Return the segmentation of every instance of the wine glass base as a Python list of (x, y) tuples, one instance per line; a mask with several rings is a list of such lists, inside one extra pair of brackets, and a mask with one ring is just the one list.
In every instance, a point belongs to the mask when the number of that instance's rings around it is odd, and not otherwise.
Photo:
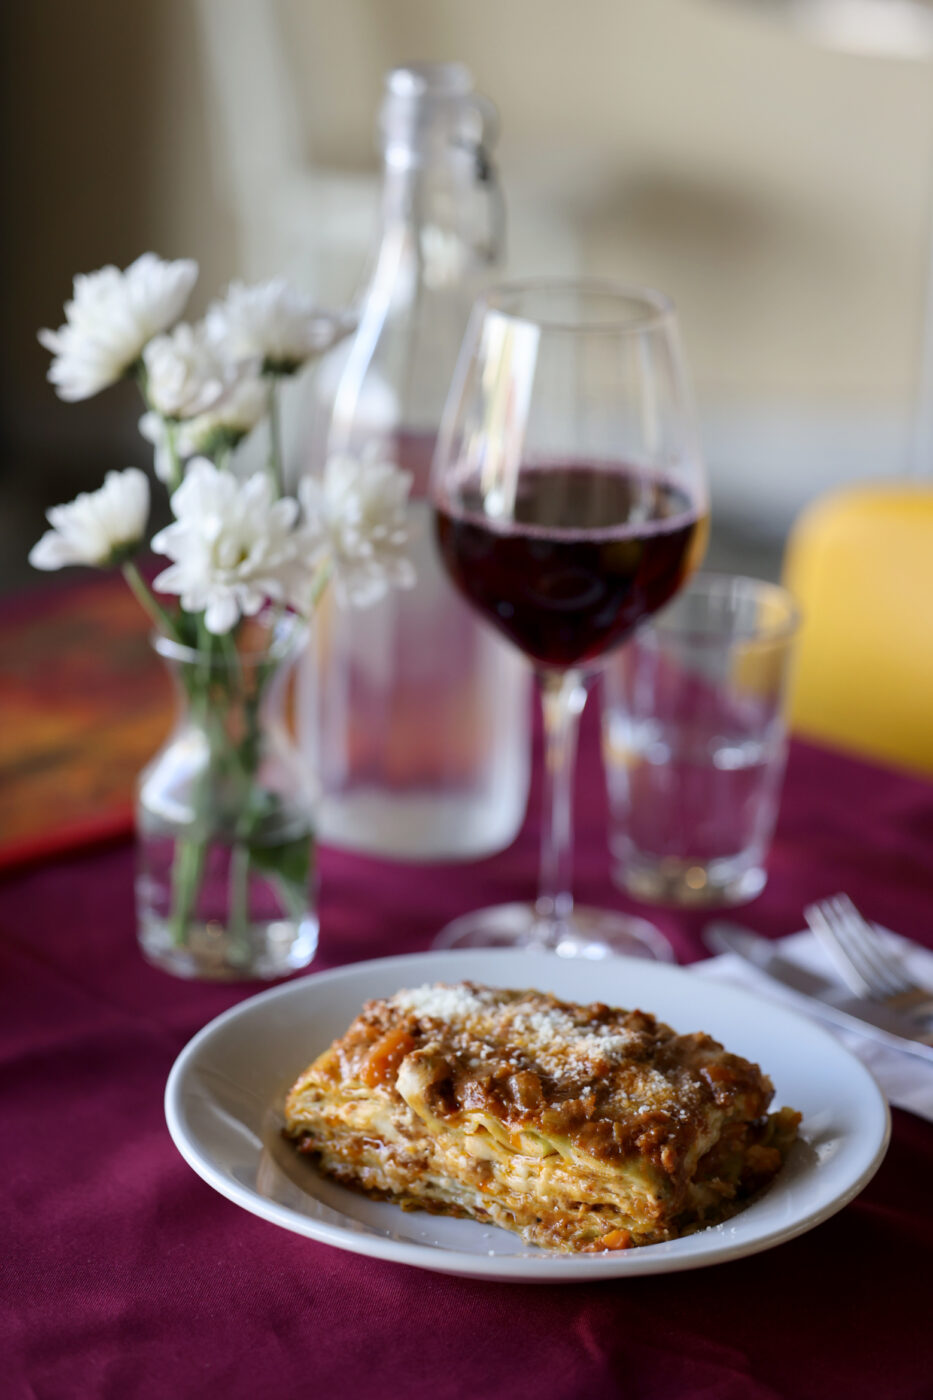
[(543, 919), (534, 905), (515, 902), (477, 910), (460, 917), (445, 926), (432, 944), (437, 949), (491, 948), (524, 948), (557, 952), (561, 956), (597, 960), (619, 955), (675, 962), (673, 947), (660, 930), (646, 920), (614, 911), (575, 905), (569, 917), (559, 920)]

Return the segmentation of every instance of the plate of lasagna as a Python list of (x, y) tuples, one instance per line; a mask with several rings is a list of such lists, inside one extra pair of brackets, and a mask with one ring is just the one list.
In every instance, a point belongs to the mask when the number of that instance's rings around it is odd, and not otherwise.
[(802, 1234), (844, 1207), (869, 1181), (885, 1154), (890, 1128), (887, 1104), (869, 1072), (829, 1033), (798, 1015), (733, 987), (708, 983), (679, 967), (627, 958), (593, 963), (538, 952), (473, 950), (416, 954), (357, 964), (296, 980), (252, 997), (210, 1023), (184, 1048), (165, 1089), (168, 1129), (182, 1156), (203, 1179), (236, 1204), (284, 1228), (341, 1249), (452, 1274), (499, 1280), (561, 1282), (685, 1270), (750, 1255)]

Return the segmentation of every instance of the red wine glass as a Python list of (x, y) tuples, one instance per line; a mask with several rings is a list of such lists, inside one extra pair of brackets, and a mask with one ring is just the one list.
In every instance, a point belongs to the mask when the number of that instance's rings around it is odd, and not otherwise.
[(571, 890), (573, 843), (572, 802), (578, 723), (591, 684), (607, 655), (679, 589), (699, 562), (706, 542), (706, 485), (674, 308), (659, 292), (598, 281), (542, 280), (502, 286), (480, 298), (473, 310), (442, 420), (433, 466), (431, 490), (440, 552), (448, 573), (470, 604), (528, 658), (537, 675), (543, 706), (545, 742), (545, 797), (539, 894), (536, 903), (496, 906), (464, 915), (441, 932), (436, 946), (529, 946), (596, 958), (617, 952), (669, 960), (670, 946), (653, 924), (618, 913), (575, 906)]

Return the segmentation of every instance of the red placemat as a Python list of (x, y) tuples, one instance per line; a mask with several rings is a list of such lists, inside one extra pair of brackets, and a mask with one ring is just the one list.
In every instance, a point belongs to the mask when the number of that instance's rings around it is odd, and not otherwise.
[(97, 576), (41, 588), (0, 604), (0, 868), (131, 831), (134, 780), (167, 732), (171, 711), (171, 685), (162, 663), (149, 647), (149, 622), (120, 576)]

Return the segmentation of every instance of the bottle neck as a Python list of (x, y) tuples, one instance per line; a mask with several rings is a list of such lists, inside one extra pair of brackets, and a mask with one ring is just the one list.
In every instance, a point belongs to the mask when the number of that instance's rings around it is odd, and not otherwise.
[(321, 444), (321, 455), (344, 452), (356, 455), (376, 444), (415, 473), (413, 497), (424, 495), (433, 443), (473, 301), (500, 258), (502, 218), (499, 190), (490, 168), (479, 170), (475, 151), (450, 146), (387, 148), (382, 189), (382, 211), (377, 240), (360, 293), (358, 331), (339, 353), (339, 371), (327, 387), (326, 439)]
[[(501, 196), (495, 176), (481, 152), (447, 147), (442, 153), (403, 147), (389, 147), (385, 157), (381, 201), (381, 240), (394, 231), (408, 230), (412, 237), (412, 246), (426, 263), (426, 279), (430, 286), (432, 266), (444, 281), (454, 274), (454, 280), (479, 265), (493, 265), (501, 258), (502, 230)], [(442, 266), (455, 260), (459, 251), (459, 266)]]

